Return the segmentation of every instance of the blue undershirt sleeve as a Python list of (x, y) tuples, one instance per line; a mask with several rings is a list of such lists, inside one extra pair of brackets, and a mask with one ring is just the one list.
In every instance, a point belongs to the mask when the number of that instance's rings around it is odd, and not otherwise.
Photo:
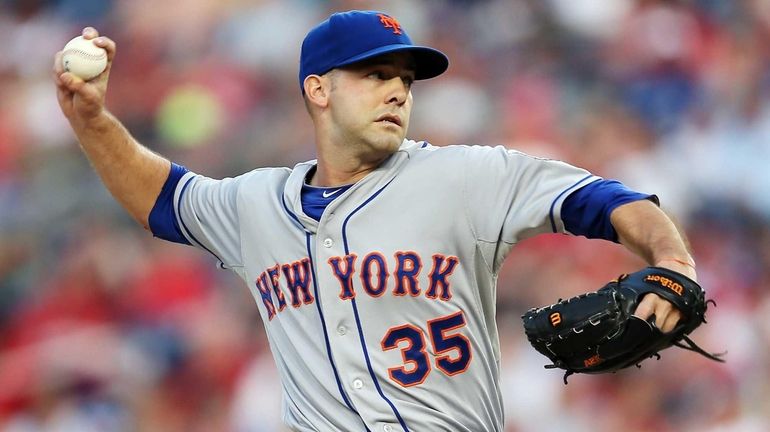
[(582, 187), (568, 196), (562, 205), (561, 216), (566, 230), (572, 234), (618, 242), (618, 235), (611, 223), (610, 216), (613, 210), (619, 206), (627, 203), (644, 199), (650, 200), (659, 205), (657, 196), (633, 191), (618, 181), (601, 179)]
[(190, 245), (190, 243), (182, 233), (179, 226), (174, 209), (174, 196), (177, 185), (180, 180), (189, 170), (182, 166), (172, 163), (169, 175), (149, 215), (149, 227), (154, 236), (166, 240), (178, 243)]

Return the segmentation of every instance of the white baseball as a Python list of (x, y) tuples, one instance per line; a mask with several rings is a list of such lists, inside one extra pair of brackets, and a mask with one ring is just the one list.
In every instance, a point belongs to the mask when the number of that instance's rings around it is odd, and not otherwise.
[(62, 53), (62, 64), (65, 71), (73, 74), (87, 81), (97, 76), (103, 72), (107, 64), (107, 54), (106, 50), (94, 44), (93, 40), (85, 39), (81, 36), (78, 36), (69, 41), (65, 46)]

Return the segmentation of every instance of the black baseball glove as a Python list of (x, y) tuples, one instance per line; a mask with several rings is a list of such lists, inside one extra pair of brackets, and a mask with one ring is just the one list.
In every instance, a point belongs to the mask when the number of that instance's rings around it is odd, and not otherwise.
[[(568, 375), (575, 373), (605, 373), (640, 364), (644, 360), (654, 356), (660, 358), (658, 352), (672, 345), (700, 353), (710, 359), (722, 362), (721, 354), (711, 354), (698, 347), (687, 335), (704, 322), (708, 304), (714, 302), (705, 300), (705, 292), (696, 282), (677, 272), (662, 267), (650, 267), (628, 275), (622, 275), (595, 292), (584, 294), (544, 307), (531, 309), (522, 316), (525, 332), (530, 342), (536, 350), (548, 357), (554, 363), (545, 367), (566, 369), (564, 380), (566, 385)], [(682, 313), (682, 318), (671, 332), (664, 333), (655, 326), (653, 315), (647, 322), (633, 315), (637, 306), (647, 293), (654, 293), (671, 302)]]

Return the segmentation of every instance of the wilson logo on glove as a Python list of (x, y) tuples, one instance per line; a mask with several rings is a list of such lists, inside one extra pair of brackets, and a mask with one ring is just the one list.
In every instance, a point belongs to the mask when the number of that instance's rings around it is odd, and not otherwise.
[[(649, 267), (635, 273), (619, 277), (595, 292), (584, 294), (544, 307), (531, 309), (522, 316), (525, 332), (533, 347), (552, 361), (546, 368), (560, 368), (565, 370), (564, 383), (572, 373), (601, 373), (614, 372), (632, 365), (640, 366), (641, 362), (652, 357), (660, 358), (658, 352), (672, 346), (694, 351), (712, 360), (723, 362), (722, 354), (711, 354), (698, 347), (687, 335), (705, 321), (705, 314), (708, 304), (714, 301), (705, 299), (705, 292), (696, 282), (681, 274), (661, 267)], [(671, 302), (683, 316), (671, 332), (663, 333), (654, 325), (654, 321), (646, 321), (632, 315), (641, 300), (647, 293), (654, 293)]]
[(645, 277), (645, 282), (655, 282), (659, 284), (664, 287), (668, 288), (672, 290), (679, 295), (683, 295), (684, 290), (683, 286), (664, 276), (653, 274)]

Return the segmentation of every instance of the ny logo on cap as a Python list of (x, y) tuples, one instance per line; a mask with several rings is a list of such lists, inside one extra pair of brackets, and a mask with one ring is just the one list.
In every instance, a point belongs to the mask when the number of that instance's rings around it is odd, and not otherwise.
[(377, 14), (381, 22), (385, 28), (389, 28), (393, 29), (393, 34), (401, 34), (401, 25), (396, 19), (391, 17), (384, 14)]

